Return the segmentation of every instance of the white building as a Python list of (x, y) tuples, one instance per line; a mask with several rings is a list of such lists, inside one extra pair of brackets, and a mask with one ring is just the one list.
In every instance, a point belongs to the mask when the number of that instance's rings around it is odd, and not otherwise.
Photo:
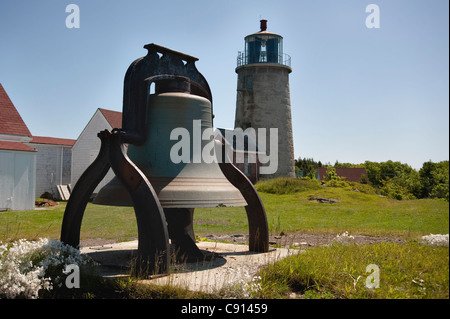
[(0, 85), (0, 210), (4, 210), (8, 209), (15, 210), (32, 210), (35, 206), (35, 187), (36, 165), (36, 150), (25, 144), (31, 141), (32, 135), (15, 107), (1, 84)]
[(47, 192), (53, 195), (54, 198), (65, 199), (58, 189), (71, 183), (71, 173), (72, 147), (76, 140), (72, 139), (55, 138), (51, 137), (33, 136), (32, 140), (27, 144), (38, 151), (36, 155), (36, 183), (35, 196), (40, 197), (43, 193)]
[[(122, 113), (120, 112), (98, 108), (72, 147), (72, 155), (71, 184), (73, 188), (77, 181), (88, 167), (96, 158), (100, 150), (101, 142), (97, 135), (101, 131), (106, 129), (111, 131), (114, 128), (122, 128)], [(96, 193), (115, 176), (111, 169), (93, 192)]]

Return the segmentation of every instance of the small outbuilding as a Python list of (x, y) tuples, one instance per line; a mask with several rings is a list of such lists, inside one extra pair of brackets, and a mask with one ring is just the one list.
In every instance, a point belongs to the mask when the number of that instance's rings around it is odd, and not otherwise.
[(32, 140), (32, 136), (28, 128), (14, 105), (10, 99), (1, 83), (0, 86), (0, 210), (32, 210), (35, 206), (35, 188), (36, 166), (36, 155), (37, 151), (26, 144)]
[(71, 178), (72, 147), (76, 140), (50, 137), (37, 136), (33, 136), (32, 140), (26, 144), (38, 151), (36, 155), (36, 188), (35, 193), (36, 197), (40, 197), (43, 193), (50, 193), (54, 198), (59, 199), (68, 200), (67, 195), (62, 191), (69, 186), (70, 188)]

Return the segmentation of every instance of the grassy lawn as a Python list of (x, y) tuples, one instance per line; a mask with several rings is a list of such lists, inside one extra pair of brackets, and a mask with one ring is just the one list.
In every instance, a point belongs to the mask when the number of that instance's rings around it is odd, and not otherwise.
[[(276, 263), (263, 270), (260, 274), (262, 278), (260, 287), (255, 293), (255, 297), (262, 298), (279, 298), (293, 292), (299, 293), (304, 298), (314, 298), (366, 299), (370, 298), (385, 299), (425, 299), (430, 298), (449, 299), (449, 247), (433, 247), (411, 242), (403, 245), (393, 243), (384, 243), (368, 245), (350, 245), (334, 244), (330, 246), (323, 246), (308, 250), (299, 256), (291, 256)], [(377, 272), (378, 284), (375, 288), (375, 268)]]
[[(59, 239), (66, 202), (62, 202), (57, 206), (45, 210), (23, 211), (16, 211), (0, 212), (0, 241), (8, 241), (21, 238), (32, 239), (43, 237)], [(85, 212), (81, 229), (81, 238), (98, 238), (113, 239), (118, 241), (131, 239), (137, 237), (137, 226), (133, 208), (131, 207), (119, 207), (95, 205), (89, 203)]]
[[(266, 210), (270, 233), (275, 234), (281, 232), (299, 232), (340, 233), (347, 231), (352, 234), (383, 236), (397, 236), (409, 239), (429, 234), (449, 234), (449, 202), (429, 199), (399, 201), (339, 188), (328, 187), (293, 194), (279, 195), (264, 193), (260, 194)], [(4, 241), (21, 238), (32, 239), (42, 237), (59, 238), (65, 203), (61, 202), (58, 206), (45, 210), (0, 212), (0, 240)], [(102, 238), (118, 240), (128, 240), (137, 237), (137, 227), (133, 207), (119, 207), (88, 204), (83, 220), (81, 231), (81, 238)], [(194, 216), (194, 227), (197, 235), (202, 236), (210, 234), (244, 234), (249, 231), (244, 207), (234, 208), (206, 208), (196, 209)], [(335, 204), (325, 204), (310, 200), (317, 197), (333, 198), (339, 201)]]
[[(398, 201), (347, 188), (321, 187), (304, 185), (298, 189), (282, 194), (272, 194), (259, 191), (265, 207), (271, 234), (299, 232), (339, 234), (348, 231), (351, 235), (394, 236), (407, 240), (407, 244), (386, 243), (366, 245), (339, 245), (311, 248), (305, 252), (276, 263), (261, 271), (260, 287), (250, 295), (256, 298), (284, 298), (293, 294), (306, 298), (449, 298), (449, 248), (422, 245), (417, 242), (425, 234), (449, 234), (449, 202), (431, 199)], [(62, 220), (66, 203), (62, 202), (58, 206), (44, 210), (0, 212), (0, 241), (11, 241), (23, 238), (32, 240), (42, 237), (59, 239)], [(112, 239), (120, 242), (137, 238), (137, 227), (133, 208), (103, 206), (88, 204), (83, 220), (81, 231), (81, 239), (97, 238)], [(197, 236), (229, 234), (245, 234), (249, 231), (244, 207), (234, 208), (210, 208), (196, 209), (194, 216), (194, 228)], [(364, 284), (367, 277), (366, 268), (370, 263), (379, 266), (380, 288), (369, 289)], [(154, 295), (156, 287), (152, 291), (140, 290), (136, 294), (136, 286), (127, 284), (120, 289), (133, 298)], [(319, 197), (337, 199), (336, 204), (326, 204), (311, 200)], [(133, 296), (127, 292), (133, 290)], [(169, 295), (175, 292), (167, 291)]]
[[(281, 232), (314, 232), (341, 233), (347, 230), (352, 234), (383, 236), (398, 236), (406, 238), (412, 238), (431, 233), (447, 234), (449, 230), (449, 202), (438, 200), (411, 200), (399, 201), (332, 187), (293, 194), (281, 195), (262, 193), (260, 195), (265, 206), (270, 232), (274, 234)], [(194, 215), (196, 233), (203, 235), (210, 233), (241, 233), (247, 231), (247, 222), (244, 208), (213, 208), (211, 209), (197, 209)], [(333, 204), (325, 204), (310, 200), (318, 197), (337, 199), (339, 203)]]

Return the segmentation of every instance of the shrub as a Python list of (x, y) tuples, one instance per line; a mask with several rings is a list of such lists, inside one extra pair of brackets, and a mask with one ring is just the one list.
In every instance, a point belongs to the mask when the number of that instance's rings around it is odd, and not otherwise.
[(326, 172), (325, 181), (345, 181), (345, 178), (338, 176), (336, 172), (334, 167), (328, 167)]
[[(375, 189), (371, 186), (367, 184), (353, 182), (349, 184), (351, 185), (352, 190), (361, 192), (367, 194), (375, 194)], [(363, 176), (365, 176), (364, 174)]]
[(306, 191), (312, 189), (320, 189), (320, 182), (314, 179), (307, 178), (297, 178), (279, 177), (277, 178), (263, 180), (259, 181), (255, 186), (256, 189), (261, 192), (276, 194), (289, 194)]
[(437, 163), (430, 162), (425, 162), (419, 172), (422, 186), (421, 191), (421, 197), (441, 198), (449, 200), (449, 161), (444, 161)]
[(367, 184), (363, 184), (355, 182), (348, 182), (344, 180), (337, 180), (331, 179), (333, 180), (326, 181), (324, 184), (329, 187), (343, 188), (349, 190), (361, 192), (367, 194), (375, 194), (375, 189), (371, 186)]
[(369, 180), (366, 174), (362, 174), (360, 179), (360, 183), (363, 184), (369, 184)]
[(408, 188), (405, 187), (400, 184), (395, 180), (391, 179), (390, 179), (386, 181), (382, 181), (383, 186), (378, 190), (379, 194), (393, 199), (402, 200), (414, 199), (416, 198), (413, 194), (409, 192)]
[(350, 183), (346, 182), (347, 181), (341, 180), (332, 179), (327, 181), (326, 180), (325, 185), (331, 187), (345, 188), (350, 186)]
[(439, 184), (435, 185), (430, 193), (430, 197), (433, 198), (440, 198), (449, 201), (449, 186), (450, 185), (441, 183), (442, 184)]

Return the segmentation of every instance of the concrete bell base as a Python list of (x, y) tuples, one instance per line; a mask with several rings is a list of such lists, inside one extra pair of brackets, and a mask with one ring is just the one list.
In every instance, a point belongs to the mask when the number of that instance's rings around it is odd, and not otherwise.
[[(202, 261), (172, 264), (169, 275), (163, 276), (155, 276), (151, 279), (142, 280), (142, 282), (161, 285), (171, 285), (188, 289), (194, 291), (214, 292), (231, 285), (251, 282), (261, 268), (286, 257), (301, 252), (299, 249), (272, 248), (266, 253), (258, 253), (250, 252), (248, 245), (241, 245), (213, 242), (198, 242), (197, 245), (206, 258)], [(138, 241), (132, 241), (101, 246), (81, 248), (81, 253), (87, 254), (101, 265), (101, 275), (110, 278), (125, 277), (130, 276), (130, 264), (137, 251)]]

